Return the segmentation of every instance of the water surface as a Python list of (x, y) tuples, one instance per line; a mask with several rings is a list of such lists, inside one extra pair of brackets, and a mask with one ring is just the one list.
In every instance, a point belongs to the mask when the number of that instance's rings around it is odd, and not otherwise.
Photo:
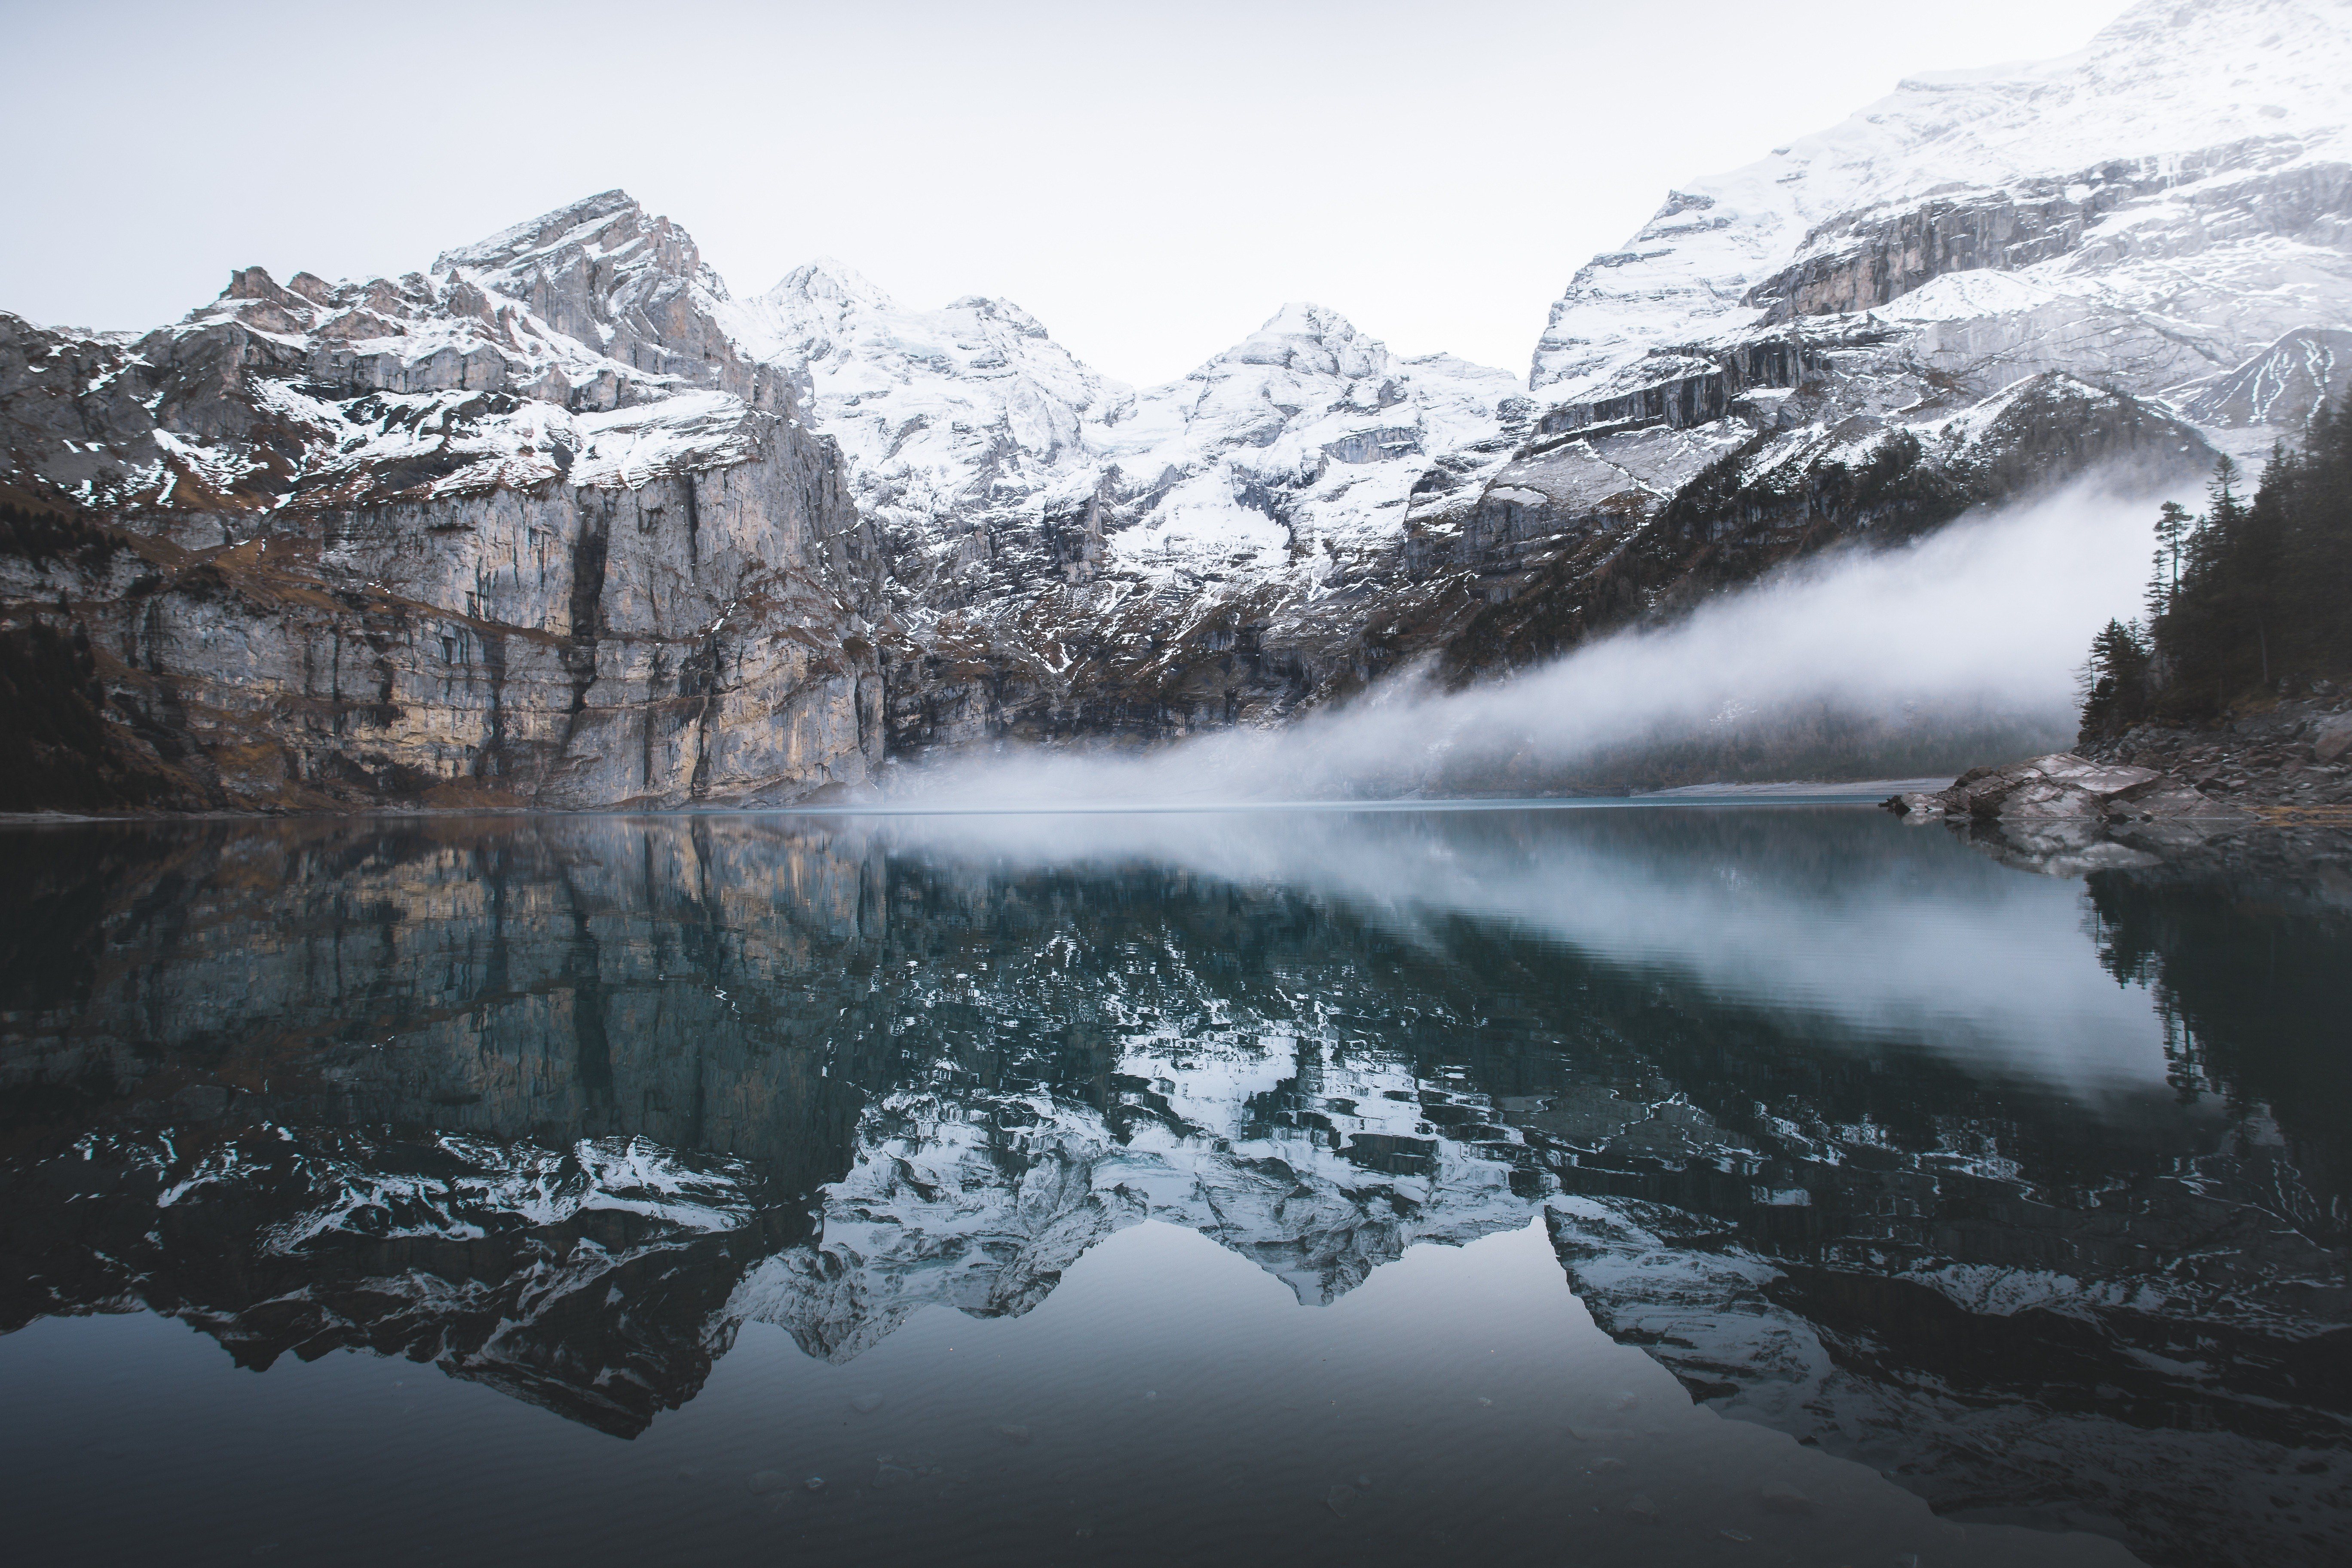
[(2344, 1248), (2352, 1097), (2340, 994), (2352, 963), (2352, 862), (2334, 850), (2051, 877), (1852, 805), (892, 818), (740, 816), (104, 825), (8, 831), (0, 948), (0, 1489), (17, 1550), (41, 1563), (1485, 1563), (2080, 1564), (2338, 1562), (2352, 1546), (2352, 1310)]

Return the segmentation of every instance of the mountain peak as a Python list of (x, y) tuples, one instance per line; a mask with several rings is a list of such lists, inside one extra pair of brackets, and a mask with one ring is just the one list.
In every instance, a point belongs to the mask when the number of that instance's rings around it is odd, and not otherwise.
[[(1827, 268), (1886, 225), (1938, 223), (1923, 204), (2039, 205), (2021, 221), (2047, 226), (1997, 248), (1970, 242), (1903, 283), (1911, 288), (1932, 271), (1979, 267), (2054, 273), (2189, 253), (2216, 239), (2168, 207), (2173, 193), (2203, 183), (2302, 164), (2325, 186), (2325, 168), (2344, 160), (2352, 100), (2342, 86), (2352, 74), (2352, 6), (2338, 0), (2143, 0), (2074, 54), (2037, 62), (1916, 75), (1837, 124), (1775, 148), (1756, 163), (1683, 185), (1624, 247), (1596, 257), (1575, 275), (1537, 350), (1531, 384), (1573, 402), (1643, 355), (1750, 324), (1768, 300), (1750, 293), (1803, 258), (1822, 258)], [(1780, 296), (1796, 314), (1821, 313), (1832, 289), (1810, 304)], [(2274, 226), (2294, 216), (2282, 201), (2263, 209)]]
[(1251, 336), (1222, 355), (1216, 363), (1281, 366), (1297, 373), (1357, 377), (1385, 368), (1389, 356), (1385, 344), (1360, 332), (1346, 317), (1329, 308), (1305, 301), (1287, 301)]
[(1003, 322), (1024, 336), (1047, 340), (1051, 335), (1043, 323), (1013, 301), (1002, 298), (968, 294), (952, 300), (944, 308), (949, 311), (970, 312), (976, 316)]
[(782, 305), (802, 301), (832, 303), (836, 306), (855, 306), (876, 310), (894, 310), (898, 308), (893, 298), (848, 265), (830, 256), (820, 256), (791, 270), (763, 296), (766, 300)]
[[(437, 275), (455, 268), (495, 271), (511, 268), (527, 258), (562, 249), (565, 245), (587, 245), (607, 235), (617, 240), (649, 225), (644, 208), (626, 191), (616, 188), (598, 193), (512, 226), (473, 243), (444, 251), (436, 260), (432, 270)], [(664, 219), (653, 218), (650, 222), (672, 232), (691, 250), (691, 240)]]

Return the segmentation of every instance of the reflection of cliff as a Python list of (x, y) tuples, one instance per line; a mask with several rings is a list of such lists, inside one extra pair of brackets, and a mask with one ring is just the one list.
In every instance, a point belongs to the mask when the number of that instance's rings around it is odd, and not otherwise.
[[(930, 876), (918, 860), (887, 861), (857, 834), (803, 834), (745, 819), (604, 823), (96, 830), (16, 839), (19, 918), (4, 928), (7, 1189), (0, 1197), (1, 1321), (135, 1301), (196, 1321), (251, 1364), (353, 1344), (419, 1356), (624, 1433), (692, 1394), (743, 1316), (773, 1318), (817, 1353), (852, 1355), (928, 1300), (994, 1314), (1032, 1306), (1094, 1238), (1147, 1211), (1187, 1219), (1326, 1300), (1420, 1237), (1462, 1240), (1524, 1217), (1525, 1179), (1420, 1120), (1454, 1097), (1384, 1050), (1364, 1064), (1336, 1059), (1362, 1036), (1318, 1023), (1326, 1002), (1289, 1003), (1264, 959), (1235, 961), (1275, 931), (1300, 966), (1348, 966), (1328, 916), (1279, 899), (1235, 905), (1222, 889), (1105, 889), (1099, 879)], [(807, 1194), (821, 1187), (822, 1244), (808, 1247)]]
[(1324, 1302), (1417, 1240), (1461, 1241), (1547, 1208), (1556, 1249), (1599, 1322), (1670, 1365), (1696, 1395), (1884, 1468), (1943, 1506), (2118, 1529), (2151, 1561), (2292, 1560), (2343, 1526), (2352, 1373), (2339, 1174), (2320, 1161), (2323, 1079), (2326, 985), (2351, 945), (2340, 921), (2240, 919), (2276, 891), (2136, 874), (2094, 888), (2098, 938), (2126, 973), (2156, 963), (2210, 1097), (2157, 1077), (2063, 1089), (2027, 1069), (2072, 1022), (1979, 1006), (1966, 968), (1904, 970), (1841, 994), (1819, 951), (1904, 926), (1956, 940), (1982, 920), (2051, 921), (2033, 940), (2097, 976), (2080, 899), (1929, 836), (1803, 813), (1689, 817), (1666, 833), (1628, 816), (1488, 816), (1286, 823), (1273, 840), (1339, 872), (1251, 871), (1244, 825), (1200, 847), (1089, 844), (1058, 858), (908, 826), (815, 828), (756, 817), (89, 829), (6, 840), (18, 900), (0, 921), (0, 1321), (146, 1304), (204, 1326), (248, 1365), (353, 1345), (422, 1358), (622, 1434), (692, 1395), (742, 1321), (779, 1322), (811, 1353), (846, 1360), (929, 1303), (987, 1316), (1027, 1310), (1102, 1236), (1147, 1214), (1198, 1228)]
[(674, 822), (645, 829), (569, 824), (484, 833), (450, 825), (96, 831), (16, 838), (14, 884), (26, 891), (5, 931), (8, 1185), (0, 1321), (118, 1300), (141, 1300), (206, 1326), (248, 1363), (356, 1344), (431, 1359), (619, 1431), (691, 1394), (725, 1336), (705, 1327), (748, 1261), (807, 1233), (793, 1198), (842, 1166), (860, 1104), (856, 1060), (832, 1066), (824, 1049), (872, 962), (866, 867), (793, 839)]

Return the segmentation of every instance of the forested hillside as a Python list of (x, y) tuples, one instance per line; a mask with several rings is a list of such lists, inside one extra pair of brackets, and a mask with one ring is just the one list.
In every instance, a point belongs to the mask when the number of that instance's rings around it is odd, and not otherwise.
[(2084, 679), (2082, 739), (2087, 743), (2150, 721), (2179, 724), (2208, 723), (2235, 705), (2325, 689), (2352, 673), (2352, 398), (2319, 413), (2300, 451), (2275, 448), (2250, 501), (2242, 495), (2241, 473), (2227, 458), (2218, 465), (2201, 516), (2168, 502), (2156, 522), (2156, 556), (2145, 620), (2110, 622), (2095, 637)]

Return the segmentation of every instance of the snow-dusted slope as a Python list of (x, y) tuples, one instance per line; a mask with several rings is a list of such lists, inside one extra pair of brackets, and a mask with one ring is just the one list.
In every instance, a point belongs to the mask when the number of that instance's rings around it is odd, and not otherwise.
[[(2050, 62), (1916, 77), (1842, 123), (1676, 193), (1624, 247), (1588, 263), (1558, 303), (1534, 356), (1532, 384), (1566, 425), (1590, 421), (1591, 405), (1707, 374), (1730, 351), (1772, 340), (1803, 342), (1876, 328), (1877, 361), (1902, 376), (1896, 407), (1950, 384), (1981, 397), (2032, 374), (2061, 370), (2145, 396), (2229, 371), (2292, 331), (2352, 322), (2352, 5), (2331, 0), (2151, 0), (2134, 6), (2080, 53)], [(2292, 430), (2264, 426), (2232, 444), (2254, 447)]]
[(860, 502), (927, 569), (982, 566), (991, 548), (978, 538), (1082, 517), (1108, 550), (1074, 542), (1056, 563), (1067, 582), (1087, 581), (1105, 557), (1162, 585), (1189, 585), (1230, 572), (1317, 576), (1330, 555), (1392, 545), (1402, 534), (1408, 494), (1430, 456), (1492, 438), (1500, 428), (1498, 408), (1521, 392), (1511, 374), (1442, 355), (1402, 361), (1332, 310), (1292, 302), (1244, 341), (1175, 383), (1137, 391), (1103, 377), (1051, 339), (1044, 326), (1013, 302), (967, 296), (936, 310), (908, 310), (837, 261), (805, 265), (726, 318), (761, 360), (808, 372), (815, 389), (811, 417), (852, 459)]
[[(1875, 225), (2005, 197), (2016, 208), (1947, 255), (1914, 237), (1897, 282), (1974, 266), (2019, 272), (2018, 283), (1981, 293), (1962, 287), (1914, 303), (1909, 320), (1962, 321), (2042, 310), (2056, 300), (2157, 309), (2172, 317), (2231, 316), (2231, 341), (2251, 347), (2309, 320), (2314, 309), (2343, 308), (2345, 222), (2325, 198), (2343, 183), (2351, 111), (2352, 5), (2325, 0), (2143, 0), (2076, 55), (2041, 64), (1920, 76), (1834, 127), (1675, 193), (1622, 250), (1597, 258), (1576, 276), (1536, 351), (1532, 382), (1558, 402), (1581, 397), (1632, 355), (1793, 313), (1886, 303), (1817, 266), (1860, 251)], [(1818, 271), (1759, 295), (1758, 288), (1808, 262)]]
[[(742, 337), (765, 362), (809, 368), (816, 425), (842, 443), (861, 500), (893, 539), (892, 742), (900, 749), (1115, 731), (1163, 736), (1217, 722), (1271, 722), (1434, 656), (1456, 678), (1518, 667), (1638, 615), (1673, 606), (1694, 551), (1713, 550), (1717, 582), (1890, 516), (1906, 531), (2102, 462), (2177, 479), (2223, 450), (2260, 451), (2344, 383), (2332, 332), (2352, 324), (2352, 7), (2328, 0), (2194, 0), (2134, 7), (2082, 53), (2055, 62), (1916, 78), (1837, 126), (1675, 194), (1633, 242), (1579, 271), (1536, 353), (1530, 386), (1444, 356), (1402, 361), (1328, 310), (1297, 303), (1177, 383), (1130, 392), (1085, 368), (1017, 307), (980, 299), (910, 312), (832, 263), (801, 269), (739, 315)], [(1888, 479), (1899, 496), (1859, 510), (1838, 476), (1864, 468)]]
[(1900, 537), (2101, 465), (2127, 467), (2138, 482), (2190, 499), (2217, 449), (2251, 457), (2298, 434), (2309, 409), (2347, 384), (2337, 337), (2352, 321), (2352, 14), (2343, 0), (2165, 0), (2134, 6), (2078, 55), (2042, 64), (1921, 77), (1832, 128), (1675, 193), (1628, 245), (1586, 264), (1557, 305), (1532, 362), (1536, 432), (1506, 466), (1480, 471), (1478, 499), (1438, 521), (1460, 531), (1494, 606), (1447, 635), (1448, 667), (1475, 674), (1519, 667), (1837, 538), (1870, 530)]
[(1287, 304), (1255, 333), (1175, 383), (1137, 391), (1104, 378), (1055, 342), (1034, 319), (1011, 302), (968, 296), (937, 310), (908, 310), (837, 261), (800, 267), (762, 297), (719, 310), (747, 352), (783, 375), (809, 378), (812, 425), (841, 445), (861, 509), (889, 542), (895, 614), (887, 633), (892, 743), (904, 751), (995, 738), (1115, 730), (1165, 734), (1199, 723), (1279, 718), (1360, 659), (1348, 647), (1406, 574), (1402, 559), (1434, 465), (1490, 468), (1507, 458), (1532, 409), (1512, 375), (1441, 354), (1403, 360), (1331, 310)]
[(1095, 485), (1099, 452), (1087, 429), (1124, 394), (1054, 342), (1041, 324), (1012, 302), (967, 296), (936, 310), (908, 310), (840, 262), (825, 259), (796, 268), (763, 296), (731, 308), (726, 318), (751, 352), (766, 361), (806, 371), (814, 387), (810, 417), (851, 457), (860, 507), (934, 567), (949, 565), (992, 526), (1038, 525), (1048, 512), (1085, 504)]
[[(161, 616), (129, 569), (102, 582), (37, 541), (0, 565), (24, 618), (135, 657), (134, 676), (57, 668), (58, 682), (108, 681), (123, 800), (340, 799), (451, 788), (551, 805), (779, 794), (862, 779), (882, 753), (1011, 739), (1166, 738), (1226, 723), (1274, 723), (1414, 668), (1460, 681), (1517, 668), (1861, 531), (1912, 533), (2097, 464), (2126, 463), (2186, 496), (2215, 447), (2254, 457), (2352, 378), (2352, 5), (2340, 0), (2168, 0), (2136, 5), (2077, 56), (2042, 64), (1916, 78), (1843, 123), (1675, 194), (1630, 243), (1577, 272), (1535, 354), (1531, 384), (1444, 355), (1402, 360), (1330, 310), (1295, 303), (1182, 379), (1139, 391), (1104, 378), (1001, 299), (908, 310), (835, 262), (803, 267), (757, 300), (733, 300), (680, 227), (610, 191), (439, 256), (431, 272), (345, 283), (239, 272), (221, 299), (144, 337), (51, 331), (0, 316), (5, 490), (173, 556)], [(400, 626), (362, 684), (343, 680), (334, 595), (356, 593)], [(224, 754), (267, 731), (271, 753), (187, 772), (133, 743), (164, 711), (202, 718), (170, 751)], [(724, 701), (729, 672), (808, 710), (800, 732), (771, 745), (764, 699)], [(236, 624), (177, 584), (184, 572), (227, 573), (244, 585)], [(323, 668), (328, 708), (364, 722), (291, 723)]]
[(1402, 538), (1410, 494), (1431, 457), (1494, 438), (1520, 389), (1511, 375), (1444, 354), (1402, 360), (1332, 310), (1296, 301), (1286, 306), (1247, 339), (1173, 384), (1145, 390), (1118, 411), (1103, 439), (1123, 529), (1111, 540), (1116, 559), (1161, 579), (1237, 568), (1271, 574), (1299, 566), (1306, 576), (1319, 576), (1334, 556), (1363, 557)]

